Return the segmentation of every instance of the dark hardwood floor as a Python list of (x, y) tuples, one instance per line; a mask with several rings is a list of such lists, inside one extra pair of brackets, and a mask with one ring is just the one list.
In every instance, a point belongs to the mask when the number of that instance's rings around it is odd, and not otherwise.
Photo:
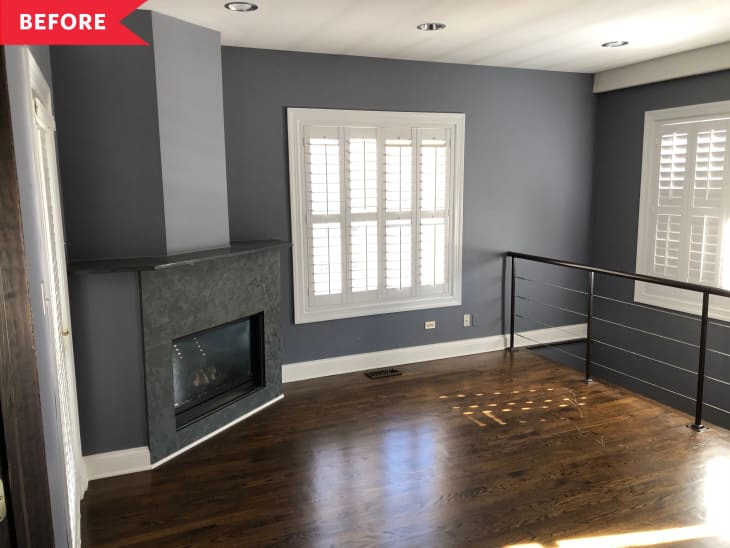
[[(583, 384), (579, 373), (524, 350), (511, 355), (499, 352), (401, 367), (403, 376), (373, 381), (358, 373), (284, 385), (286, 399), (153, 471), (92, 482), (82, 506), (84, 546), (180, 546), (409, 547), (474, 546), (501, 547), (519, 544), (561, 548), (653, 545), (730, 547), (730, 434), (719, 427), (697, 435), (686, 427), (689, 417), (606, 383)], [(595, 538), (642, 532), (636, 537)]]

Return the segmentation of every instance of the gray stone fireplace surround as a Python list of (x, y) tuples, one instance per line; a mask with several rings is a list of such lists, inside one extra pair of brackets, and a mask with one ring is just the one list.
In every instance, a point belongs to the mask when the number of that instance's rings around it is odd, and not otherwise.
[[(147, 439), (152, 463), (168, 456), (278, 397), (281, 393), (280, 330), (280, 251), (289, 244), (276, 241), (244, 242), (219, 250), (155, 258), (100, 260), (72, 263), (72, 271), (98, 274), (137, 271), (139, 276), (142, 354), (144, 358), (144, 385), (146, 404)], [(264, 325), (264, 386), (178, 430), (175, 419), (172, 362), (172, 341), (177, 338), (255, 314), (263, 311)]]

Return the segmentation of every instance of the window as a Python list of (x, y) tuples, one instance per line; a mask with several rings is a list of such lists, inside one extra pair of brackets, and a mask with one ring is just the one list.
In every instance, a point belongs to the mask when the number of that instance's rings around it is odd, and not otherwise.
[[(678, 280), (730, 289), (730, 170), (728, 164), (728, 135), (730, 131), (730, 101), (646, 112), (637, 259), (637, 270), (642, 273)], [(701, 296), (695, 293), (651, 284), (637, 283), (635, 287), (635, 299), (640, 302), (697, 314), (701, 308)], [(712, 297), (710, 313), (713, 317), (730, 320), (730, 303), (725, 299)]]
[(390, 312), (458, 305), (461, 301), (461, 254), (464, 114), (351, 111), (292, 108), (288, 110), (291, 208), (294, 260), (295, 322), (301, 323)]

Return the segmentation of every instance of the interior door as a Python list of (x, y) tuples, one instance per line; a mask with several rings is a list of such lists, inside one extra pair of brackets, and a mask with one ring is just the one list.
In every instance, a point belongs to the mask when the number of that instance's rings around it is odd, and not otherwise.
[(80, 545), (80, 502), (86, 487), (86, 477), (82, 459), (71, 332), (67, 279), (65, 245), (61, 213), (60, 189), (58, 180), (56, 152), (56, 130), (53, 114), (50, 88), (32, 56), (29, 52), (27, 56), (35, 134), (34, 148), (37, 172), (38, 208), (40, 215), (40, 224), (44, 239), (44, 312), (52, 338), (57, 385), (55, 389), (58, 425), (60, 433), (60, 452), (63, 456), (66, 474), (66, 489), (69, 513), (69, 530), (70, 544), (75, 547)]
[(5, 47), (0, 55), (0, 414), (1, 420), (0, 433), (2, 462), (0, 466), (8, 512), (6, 520), (0, 527), (0, 546), (54, 546), (51, 511), (46, 464), (37, 363), (34, 346), (30, 301), (22, 227), (18, 184), (7, 81)]

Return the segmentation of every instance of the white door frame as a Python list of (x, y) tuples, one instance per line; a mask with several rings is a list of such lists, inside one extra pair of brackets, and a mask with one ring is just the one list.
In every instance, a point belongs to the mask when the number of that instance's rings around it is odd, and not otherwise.
[[(33, 130), (33, 174), (43, 252), (43, 278), (42, 285), (44, 318), (54, 339), (52, 346), (56, 384), (54, 387), (57, 423), (66, 478), (66, 488), (69, 507), (67, 527), (71, 546), (80, 546), (80, 502), (86, 490), (88, 482), (82, 456), (71, 330), (65, 245), (56, 153), (56, 138), (51, 89), (29, 49), (25, 48), (24, 62), (26, 70), (31, 121)], [(47, 167), (44, 174), (44, 142)]]

